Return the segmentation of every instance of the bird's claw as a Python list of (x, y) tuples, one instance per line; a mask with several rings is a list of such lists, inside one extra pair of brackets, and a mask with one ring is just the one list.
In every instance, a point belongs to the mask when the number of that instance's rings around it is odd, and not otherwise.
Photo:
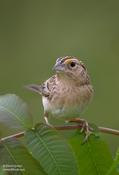
[(55, 127), (51, 124), (49, 122), (47, 117), (44, 117), (46, 125), (51, 128), (53, 128)]
[(83, 141), (84, 144), (87, 140), (88, 140), (89, 136), (93, 134), (93, 128), (90, 127), (87, 121), (82, 119), (81, 122), (82, 122), (82, 126), (80, 132), (83, 133), (84, 131), (85, 137)]
[(93, 131), (95, 130), (91, 127), (89, 125), (87, 121), (83, 119), (76, 118), (76, 119), (69, 120), (69, 122), (75, 122), (81, 124), (81, 127), (80, 132), (85, 134), (85, 137), (83, 143), (85, 143), (88, 139), (90, 135), (95, 134)]

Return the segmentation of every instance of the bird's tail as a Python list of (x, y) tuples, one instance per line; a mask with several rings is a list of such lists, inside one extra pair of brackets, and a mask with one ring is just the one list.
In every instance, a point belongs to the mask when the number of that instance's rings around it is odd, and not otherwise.
[(24, 86), (25, 88), (31, 91), (33, 91), (37, 93), (41, 94), (40, 87), (40, 85), (32, 84)]

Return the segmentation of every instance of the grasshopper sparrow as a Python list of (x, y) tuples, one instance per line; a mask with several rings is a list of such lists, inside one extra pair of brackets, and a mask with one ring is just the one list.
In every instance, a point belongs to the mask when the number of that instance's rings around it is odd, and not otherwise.
[(53, 68), (56, 74), (54, 75), (43, 83), (44, 84), (38, 85), (32, 84), (27, 86), (28, 89), (36, 92), (42, 95), (42, 101), (44, 109), (44, 117), (47, 124), (50, 125), (48, 121), (48, 117), (50, 116), (59, 118), (62, 117), (66, 120), (77, 121), (81, 121), (84, 123), (84, 127), (87, 128), (87, 122), (78, 118), (85, 107), (86, 107), (90, 100), (93, 94), (93, 90), (87, 70), (85, 66), (82, 62), (82, 61), (73, 56), (63, 56), (65, 57), (61, 57), (56, 60), (56, 63)]

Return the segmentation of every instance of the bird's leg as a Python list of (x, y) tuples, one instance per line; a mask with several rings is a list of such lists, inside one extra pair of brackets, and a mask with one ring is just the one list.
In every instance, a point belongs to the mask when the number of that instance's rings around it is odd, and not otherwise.
[(85, 134), (84, 142), (86, 142), (91, 134), (93, 134), (93, 128), (91, 128), (86, 120), (78, 118), (74, 118), (67, 121), (70, 122), (74, 122), (79, 123), (83, 126), (81, 126), (81, 131), (80, 129), (81, 133), (84, 132)]
[(48, 113), (46, 111), (44, 114), (44, 118), (47, 126), (48, 124), (49, 127), (53, 127), (53, 125), (49, 123), (48, 118)]

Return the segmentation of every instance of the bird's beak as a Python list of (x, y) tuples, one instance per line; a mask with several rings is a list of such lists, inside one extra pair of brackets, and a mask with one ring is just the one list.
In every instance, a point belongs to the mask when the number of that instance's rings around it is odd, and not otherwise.
[(53, 70), (53, 71), (58, 72), (63, 72), (64, 70), (64, 65), (62, 63), (58, 62), (54, 65)]

